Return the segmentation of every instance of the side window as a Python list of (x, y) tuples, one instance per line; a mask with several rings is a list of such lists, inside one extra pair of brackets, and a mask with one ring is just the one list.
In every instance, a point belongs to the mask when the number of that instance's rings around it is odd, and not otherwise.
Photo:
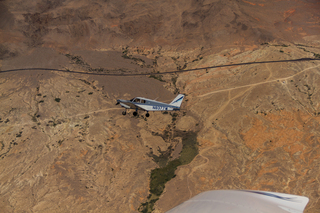
[(140, 101), (140, 99), (135, 99), (135, 101), (133, 101), (139, 103)]
[(145, 100), (141, 100), (141, 103), (145, 103), (146, 101)]

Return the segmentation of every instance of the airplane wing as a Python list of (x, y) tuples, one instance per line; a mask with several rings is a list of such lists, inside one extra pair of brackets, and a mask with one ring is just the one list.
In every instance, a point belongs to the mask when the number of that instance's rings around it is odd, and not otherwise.
[(271, 192), (260, 191), (242, 190), (217, 190), (213, 191), (209, 191), (201, 193), (170, 210), (166, 213), (302, 213), (307, 204), (309, 200), (307, 197), (300, 196), (288, 194)]
[(128, 101), (122, 100), (121, 101), (123, 102), (119, 102), (119, 99), (117, 105), (118, 103), (123, 107), (129, 109), (136, 109), (136, 108), (140, 110), (144, 110), (144, 111), (146, 110), (142, 108), (138, 105), (141, 103), (136, 103)]

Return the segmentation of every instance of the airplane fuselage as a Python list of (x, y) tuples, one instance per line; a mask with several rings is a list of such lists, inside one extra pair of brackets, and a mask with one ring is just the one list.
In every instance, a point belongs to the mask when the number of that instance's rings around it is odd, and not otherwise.
[(118, 101), (122, 107), (126, 108), (127, 109), (132, 109), (148, 111), (173, 111), (178, 110), (181, 108), (179, 107), (171, 106), (171, 105), (160, 102), (154, 101), (155, 100), (143, 99), (141, 98), (139, 99), (145, 101), (145, 103), (142, 103), (134, 102), (130, 100), (123, 100), (119, 99)]
[[(135, 109), (134, 115), (137, 115), (137, 110), (147, 111), (146, 117), (150, 116), (149, 115), (148, 111), (175, 111), (180, 110), (180, 107), (184, 96), (183, 94), (179, 94), (170, 104), (165, 103), (145, 98), (139, 97), (134, 98), (130, 100), (125, 100), (119, 99), (117, 100), (117, 104), (119, 104), (127, 110), (128, 109)], [(127, 114), (124, 110), (123, 115)]]

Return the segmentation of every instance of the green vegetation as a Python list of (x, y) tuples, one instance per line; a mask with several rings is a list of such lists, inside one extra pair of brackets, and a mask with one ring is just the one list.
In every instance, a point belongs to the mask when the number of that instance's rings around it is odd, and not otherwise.
[(33, 122), (37, 122), (37, 120), (36, 113), (32, 116), (31, 117), (33, 118), (31, 118)]
[(202, 54), (199, 54), (196, 59), (195, 59), (191, 62), (199, 61), (203, 59), (204, 58), (200, 55)]
[[(6, 155), (7, 154), (9, 153), (12, 147), (12, 143), (14, 145), (19, 145), (13, 140), (14, 141), (10, 142), (9, 147), (8, 146), (7, 151), (1, 154), (0, 155), (1, 158), (3, 159)], [(1, 148), (2, 151), (4, 148), (4, 144), (2, 140), (1, 142), (0, 142), (2, 147)]]
[(56, 103), (57, 102), (60, 102), (61, 99), (59, 98), (55, 98)]
[(9, 114), (10, 113), (18, 108), (12, 108), (9, 110)]
[[(69, 54), (64, 55), (67, 57), (68, 57), (72, 64), (76, 64), (81, 66), (89, 71), (96, 72), (101, 72), (105, 71), (105, 69), (100, 67), (98, 68), (93, 68), (86, 62), (84, 60), (81, 56), (76, 56)], [(70, 71), (70, 69), (66, 68), (66, 71)]]
[(104, 68), (99, 67), (101, 68), (91, 68), (90, 66), (89, 71), (99, 72), (103, 72), (104, 70)]
[(21, 137), (22, 135), (22, 131), (20, 131), (17, 135), (16, 133), (16, 137)]
[(186, 68), (187, 66), (187, 64), (184, 64), (182, 68), (179, 64), (179, 66), (177, 66), (177, 70), (182, 70)]
[(164, 167), (157, 168), (151, 171), (150, 182), (150, 194), (147, 202), (141, 204), (139, 211), (143, 213), (149, 213), (153, 211), (154, 204), (159, 198), (165, 188), (165, 184), (169, 181), (176, 176), (175, 172), (178, 166), (189, 164), (194, 158), (198, 154), (197, 133), (195, 132), (188, 132), (176, 131), (174, 136), (182, 136), (182, 141), (183, 147), (179, 158), (168, 162)]
[(179, 77), (175, 76), (171, 78), (174, 88), (175, 88), (174, 93), (174, 94), (178, 94), (180, 92), (179, 89), (178, 89), (176, 84), (177, 80), (177, 78)]
[(127, 55), (128, 53), (128, 48), (127, 46), (125, 50), (124, 48), (124, 51), (122, 53), (123, 55)]
[[(163, 151), (160, 150), (160, 148), (158, 148), (158, 152), (161, 153), (159, 156), (155, 155), (151, 152), (148, 156), (153, 158), (154, 162), (156, 162), (157, 163), (159, 167), (165, 167), (167, 164), (169, 160), (170, 155), (171, 155), (172, 148), (170, 145), (167, 150)], [(169, 137), (169, 135), (165, 135), (165, 137)]]
[(0, 141), (1, 147), (0, 151), (1, 150), (3, 150), (4, 146), (4, 145), (3, 141)]
[(64, 140), (63, 138), (63, 140), (60, 140), (56, 143), (60, 144), (58, 145), (61, 146)]
[(157, 61), (159, 57), (157, 56), (155, 56), (155, 59), (153, 61), (153, 66), (156, 67), (158, 66)]
[(129, 58), (133, 60), (136, 62), (141, 61), (139, 62), (145, 63), (145, 61), (143, 59), (132, 57)]
[(49, 120), (47, 126), (53, 126), (54, 127), (60, 124), (62, 124), (63, 120), (58, 119), (57, 121), (56, 119), (52, 117), (53, 120)]
[(172, 122), (174, 122), (178, 116), (178, 114), (176, 113), (171, 114), (170, 112), (170, 114), (172, 117)]
[(70, 54), (66, 54), (65, 56), (69, 58), (73, 63), (83, 66), (89, 66), (86, 62), (85, 63), (81, 56), (74, 56)]
[[(143, 67), (145, 65), (145, 61), (143, 59), (134, 57), (132, 55), (128, 55), (128, 47), (125, 48), (127, 49), (123, 49), (122, 56), (124, 59), (129, 59), (134, 60), (138, 65), (138, 62), (140, 62), (143, 64), (139, 66)], [(140, 52), (138, 51), (137, 51), (138, 53)]]
[(171, 78), (173, 84), (176, 88), (176, 83), (178, 76), (175, 76)]
[(152, 170), (151, 174), (150, 189), (150, 193), (159, 196), (161, 195), (165, 187), (165, 183), (172, 179), (174, 176), (175, 178), (175, 170), (176, 170), (178, 166), (182, 165), (178, 158), (177, 160), (170, 161), (165, 167), (159, 168)]
[(88, 85), (90, 85), (92, 84), (84, 79), (78, 79)]
[(311, 47), (309, 46), (298, 44), (297, 44), (297, 46), (300, 50), (301, 49), (306, 52), (313, 53), (313, 54), (315, 58), (316, 59), (320, 59), (320, 54), (306, 50), (307, 49), (300, 47), (302, 46), (307, 47)]
[(185, 165), (190, 163), (198, 153), (198, 152), (197, 133), (193, 132), (186, 132), (181, 134), (183, 134), (183, 137), (182, 142), (183, 146), (182, 150), (180, 154), (179, 160), (181, 163), (181, 165)]
[(149, 78), (153, 78), (162, 82), (166, 82), (162, 79), (162, 75), (153, 75), (153, 74), (149, 76)]
[(122, 57), (126, 59), (131, 59), (130, 55), (129, 57), (128, 54), (128, 47), (127, 45), (126, 49), (124, 49), (122, 53)]

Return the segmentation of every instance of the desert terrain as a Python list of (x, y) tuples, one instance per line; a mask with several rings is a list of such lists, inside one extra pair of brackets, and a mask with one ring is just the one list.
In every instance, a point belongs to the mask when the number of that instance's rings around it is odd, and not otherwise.
[[(245, 189), (271, 191), (307, 196), (310, 200), (304, 212), (309, 213), (320, 212), (320, 2), (316, 0), (249, 0), (199, 0), (155, 1), (133, 0), (128, 1), (108, 0), (79, 1), (69, 0), (1, 0), (0, 7), (0, 208), (3, 212), (149, 212), (163, 213), (203, 191), (222, 189)], [(129, 99), (139, 96), (170, 103), (179, 92), (186, 95), (179, 112), (151, 112), (148, 118), (143, 111), (138, 116), (133, 116), (131, 111), (123, 117), (121, 107), (115, 105), (117, 99)]]

